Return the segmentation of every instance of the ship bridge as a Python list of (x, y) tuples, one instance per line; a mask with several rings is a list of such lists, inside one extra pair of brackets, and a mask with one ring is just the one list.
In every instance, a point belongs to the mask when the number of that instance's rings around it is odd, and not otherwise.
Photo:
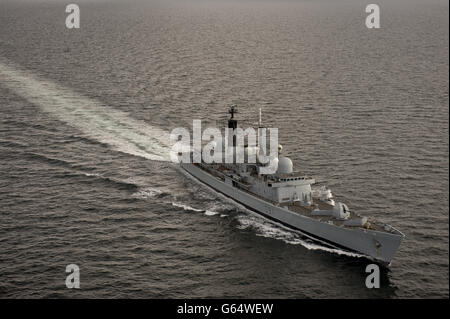
[(294, 173), (286, 174), (279, 174), (279, 173), (268, 176), (268, 180), (270, 180), (273, 182), (279, 183), (288, 182), (294, 182), (294, 183), (298, 182), (303, 185), (304, 181), (313, 181), (315, 180), (304, 175), (300, 172), (292, 172)]

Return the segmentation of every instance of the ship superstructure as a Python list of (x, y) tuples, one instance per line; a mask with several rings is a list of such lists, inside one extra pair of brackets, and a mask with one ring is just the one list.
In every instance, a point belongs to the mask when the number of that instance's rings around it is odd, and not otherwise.
[[(389, 264), (398, 248), (404, 236), (401, 232), (389, 225), (376, 222), (373, 218), (368, 218), (350, 210), (346, 204), (337, 201), (333, 197), (331, 190), (323, 186), (317, 186), (315, 179), (294, 170), (292, 159), (280, 155), (275, 159), (276, 169), (272, 174), (261, 174), (261, 168), (268, 164), (262, 164), (258, 160), (254, 163), (245, 162), (241, 163), (181, 163), (181, 167), (195, 178), (250, 209), (270, 219), (301, 232), (305, 235), (327, 245), (358, 253), (383, 264)], [(229, 111), (228, 128), (235, 130), (238, 124), (234, 114), (238, 111), (233, 105)], [(236, 135), (228, 137), (229, 146), (236, 147)], [(257, 129), (262, 128), (261, 115), (261, 110)], [(246, 144), (245, 154), (248, 154), (250, 148)], [(281, 144), (277, 149), (282, 153)], [(262, 151), (256, 146), (256, 152)]]

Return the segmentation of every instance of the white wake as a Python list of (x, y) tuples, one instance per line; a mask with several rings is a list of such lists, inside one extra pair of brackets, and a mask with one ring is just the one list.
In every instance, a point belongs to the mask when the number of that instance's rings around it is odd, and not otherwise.
[(169, 133), (146, 123), (132, 118), (126, 113), (107, 106), (96, 100), (88, 98), (56, 83), (39, 77), (27, 71), (21, 70), (8, 61), (0, 58), (0, 85), (9, 89), (58, 119), (77, 129), (90, 138), (109, 145), (115, 150), (153, 160), (170, 161), (170, 147)]

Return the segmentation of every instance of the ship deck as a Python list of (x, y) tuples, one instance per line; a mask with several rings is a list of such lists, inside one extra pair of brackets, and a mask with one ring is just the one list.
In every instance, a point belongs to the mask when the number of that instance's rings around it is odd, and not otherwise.
[[(299, 202), (277, 203), (256, 194), (243, 187), (238, 187), (238, 189), (267, 202), (275, 206), (278, 206), (287, 209), (292, 212), (326, 223), (341, 227), (352, 228), (360, 228), (378, 231), (384, 231), (383, 227), (368, 217), (368, 223), (364, 227), (344, 225), (345, 220), (338, 220), (332, 216), (316, 215), (312, 215), (312, 212), (316, 207), (320, 210), (332, 210), (333, 206), (314, 197), (312, 206), (303, 206)], [(224, 181), (223, 173), (225, 170), (222, 165), (214, 166), (209, 169), (203, 165), (193, 164), (219, 179)], [(350, 210), (350, 219), (357, 219), (362, 217)]]
[[(339, 220), (331, 216), (320, 216), (312, 215), (312, 210), (315, 208), (314, 205), (317, 205), (319, 210), (332, 210), (333, 206), (324, 202), (317, 198), (313, 198), (313, 206), (303, 206), (298, 202), (293, 202), (285, 204), (280, 204), (279, 206), (304, 216), (306, 216), (322, 222), (329, 223), (338, 226), (344, 226), (345, 220)], [(364, 227), (358, 226), (351, 226), (345, 225), (345, 227), (352, 228), (362, 228), (374, 230), (379, 231), (383, 231), (381, 225), (377, 224), (373, 220), (369, 220), (369, 225)], [(350, 219), (357, 219), (362, 217), (350, 210)]]

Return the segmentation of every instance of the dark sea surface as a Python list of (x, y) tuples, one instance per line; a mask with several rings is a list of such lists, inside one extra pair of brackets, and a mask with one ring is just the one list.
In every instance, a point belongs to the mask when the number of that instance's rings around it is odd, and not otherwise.
[[(76, 1), (81, 10), (81, 29), (65, 29), (65, 1), (0, 0), (0, 298), (113, 297), (161, 298), (172, 297), (341, 298), (440, 298), (449, 296), (449, 109), (448, 0), (377, 1), (381, 9), (381, 29), (365, 28), (365, 2), (356, 0), (280, 1)], [(265, 125), (279, 128), (280, 142), (298, 170), (328, 184), (337, 198), (364, 215), (372, 216), (401, 230), (407, 235), (389, 269), (382, 269), (381, 289), (366, 289), (365, 282), (368, 260), (325, 249), (296, 233), (266, 220), (191, 180), (167, 159), (169, 132), (176, 127), (192, 127), (192, 119), (202, 119), (205, 126), (222, 124), (229, 103), (240, 105), (239, 118), (255, 123), (261, 106)], [(81, 268), (81, 290), (65, 288), (65, 267), (73, 262)]]

